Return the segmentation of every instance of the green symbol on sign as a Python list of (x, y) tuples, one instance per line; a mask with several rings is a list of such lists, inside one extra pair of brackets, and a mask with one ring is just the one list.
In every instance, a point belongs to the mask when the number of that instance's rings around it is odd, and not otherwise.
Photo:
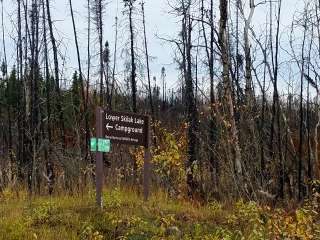
[(98, 139), (98, 151), (101, 152), (110, 152), (110, 140), (108, 139)]
[(101, 139), (99, 138), (97, 142), (97, 138), (91, 138), (90, 143), (90, 148), (92, 152), (97, 152), (95, 151), (102, 152), (106, 152), (104, 153), (110, 152), (111, 143), (109, 139)]
[(97, 139), (95, 138), (91, 138), (90, 141), (90, 148), (92, 152), (98, 151), (97, 150)]

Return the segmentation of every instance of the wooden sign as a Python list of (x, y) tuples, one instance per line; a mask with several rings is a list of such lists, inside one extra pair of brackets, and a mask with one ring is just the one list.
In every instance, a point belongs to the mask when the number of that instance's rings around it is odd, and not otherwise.
[(110, 111), (106, 110), (104, 113), (105, 118), (104, 120), (105, 124), (104, 137), (111, 140), (112, 143), (116, 143), (130, 145), (134, 145), (148, 147), (149, 121), (149, 117), (144, 115), (140, 115), (131, 113), (126, 113)]
[(107, 152), (110, 151), (110, 142), (129, 145), (143, 146), (145, 147), (144, 170), (143, 178), (144, 200), (147, 201), (149, 196), (150, 163), (150, 157), (151, 159), (150, 150), (150, 120), (149, 116), (128, 113), (116, 112), (102, 109), (99, 106), (96, 110), (96, 137), (91, 140), (91, 150), (96, 152), (96, 202), (98, 206), (102, 208), (103, 204), (102, 199), (102, 194), (104, 178), (103, 169), (103, 152)]

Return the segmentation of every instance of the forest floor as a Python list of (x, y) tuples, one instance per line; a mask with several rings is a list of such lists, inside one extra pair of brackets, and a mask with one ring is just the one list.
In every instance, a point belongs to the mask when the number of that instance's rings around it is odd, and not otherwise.
[(148, 202), (144, 202), (134, 191), (114, 189), (110, 191), (106, 189), (104, 193), (104, 210), (97, 209), (94, 205), (94, 192), (70, 196), (63, 194), (51, 197), (45, 196), (34, 197), (30, 199), (24, 191), (14, 192), (7, 189), (0, 194), (0, 239), (10, 240), (14, 239), (23, 240), (34, 239), (48, 240), (52, 239), (56, 240), (83, 239), (93, 240), (104, 239), (133, 239), (137, 240), (150, 239), (197, 239), (201, 240), (218, 239), (320, 239), (320, 219), (317, 209), (319, 205), (308, 203), (303, 207), (294, 210), (272, 209), (267, 206), (261, 206), (253, 202), (240, 201), (233, 203), (222, 203), (214, 202), (204, 205), (197, 204), (183, 200), (170, 200), (161, 192), (154, 194)]

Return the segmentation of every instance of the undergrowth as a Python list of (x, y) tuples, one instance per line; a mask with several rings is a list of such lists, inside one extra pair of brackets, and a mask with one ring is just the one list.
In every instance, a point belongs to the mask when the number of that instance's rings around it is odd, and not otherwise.
[(83, 240), (122, 239), (140, 240), (147, 239), (193, 239), (198, 240), (233, 239), (320, 239), (319, 194), (315, 193), (313, 198), (306, 202), (301, 208), (288, 210), (280, 209), (272, 209), (267, 206), (261, 206), (254, 202), (246, 202), (241, 200), (232, 204), (224, 204), (217, 202), (213, 202), (203, 205), (182, 200), (171, 200), (162, 192), (155, 193), (148, 202), (143, 202), (141, 197), (132, 191), (118, 188), (104, 191), (104, 210), (97, 209), (94, 205), (95, 200), (94, 191), (80, 196), (71, 196), (63, 195), (48, 197), (43, 196), (29, 198), (27, 194), (22, 191), (15, 193), (7, 189), (0, 194), (0, 239), (10, 240), (31, 239), (79, 239)]

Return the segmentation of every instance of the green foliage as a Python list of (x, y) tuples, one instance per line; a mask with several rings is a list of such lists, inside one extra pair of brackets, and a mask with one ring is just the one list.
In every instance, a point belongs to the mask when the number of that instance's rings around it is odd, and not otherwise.
[[(232, 240), (279, 239), (319, 239), (320, 234), (319, 219), (319, 213), (314, 198), (307, 202), (303, 207), (289, 212), (282, 209), (274, 209), (264, 206), (260, 206), (254, 202), (239, 201), (233, 204), (223, 204), (216, 202), (203, 206), (181, 200), (169, 201), (164, 198), (165, 194), (158, 193), (151, 198), (149, 202), (143, 202), (139, 196), (129, 190), (116, 189), (104, 191), (104, 210), (99, 210), (94, 205), (94, 196), (90, 193), (83, 196), (58, 196), (50, 198), (45, 197), (19, 199), (9, 190), (4, 190), (5, 194), (0, 196), (0, 239), (10, 240), (15, 239), (65, 239), (98, 240), (118, 239), (135, 240), (151, 239), (158, 240), (162, 239), (171, 240), (179, 239), (186, 240), (213, 240), (228, 239)], [(23, 198), (25, 193), (19, 194)]]
[(58, 209), (56, 204), (52, 202), (48, 201), (41, 203), (37, 206), (35, 208), (31, 208), (29, 213), (28, 214), (29, 219), (30, 217), (31, 224), (36, 225), (41, 225), (45, 224), (50, 225), (54, 225), (59, 224), (60, 219), (55, 217), (59, 214)]
[(103, 238), (103, 237), (99, 232), (94, 230), (93, 226), (92, 226), (89, 224), (85, 224), (83, 227), (83, 228), (80, 235), (80, 240), (102, 240)]
[(5, 82), (4, 80), (0, 78), (0, 105), (3, 105), (5, 101)]
[[(151, 148), (152, 154), (152, 158), (153, 168), (160, 180), (160, 184), (173, 196), (177, 196), (181, 193), (185, 192), (186, 185), (186, 173), (184, 164), (186, 157), (185, 155), (186, 151), (186, 146), (187, 144), (185, 135), (177, 132), (171, 132), (167, 129), (161, 127), (159, 122), (157, 122), (155, 128), (156, 126), (157, 140), (157, 146)], [(136, 148), (130, 152), (135, 160), (138, 167), (138, 170), (141, 175), (142, 171), (144, 162), (144, 147)]]
[(16, 108), (19, 96), (19, 84), (17, 78), (16, 70), (14, 68), (11, 72), (9, 77), (6, 82), (5, 97), (5, 104), (10, 107), (12, 108)]
[(120, 189), (118, 188), (116, 188), (108, 192), (105, 192), (104, 194), (104, 198), (103, 198), (105, 202), (104, 205), (108, 207), (114, 208), (118, 208), (121, 207), (122, 202), (122, 198)]
[(72, 98), (73, 107), (76, 113), (77, 114), (78, 114), (80, 110), (81, 98), (81, 80), (79, 76), (78, 75), (77, 70), (73, 75), (72, 80), (72, 84), (71, 88)]

